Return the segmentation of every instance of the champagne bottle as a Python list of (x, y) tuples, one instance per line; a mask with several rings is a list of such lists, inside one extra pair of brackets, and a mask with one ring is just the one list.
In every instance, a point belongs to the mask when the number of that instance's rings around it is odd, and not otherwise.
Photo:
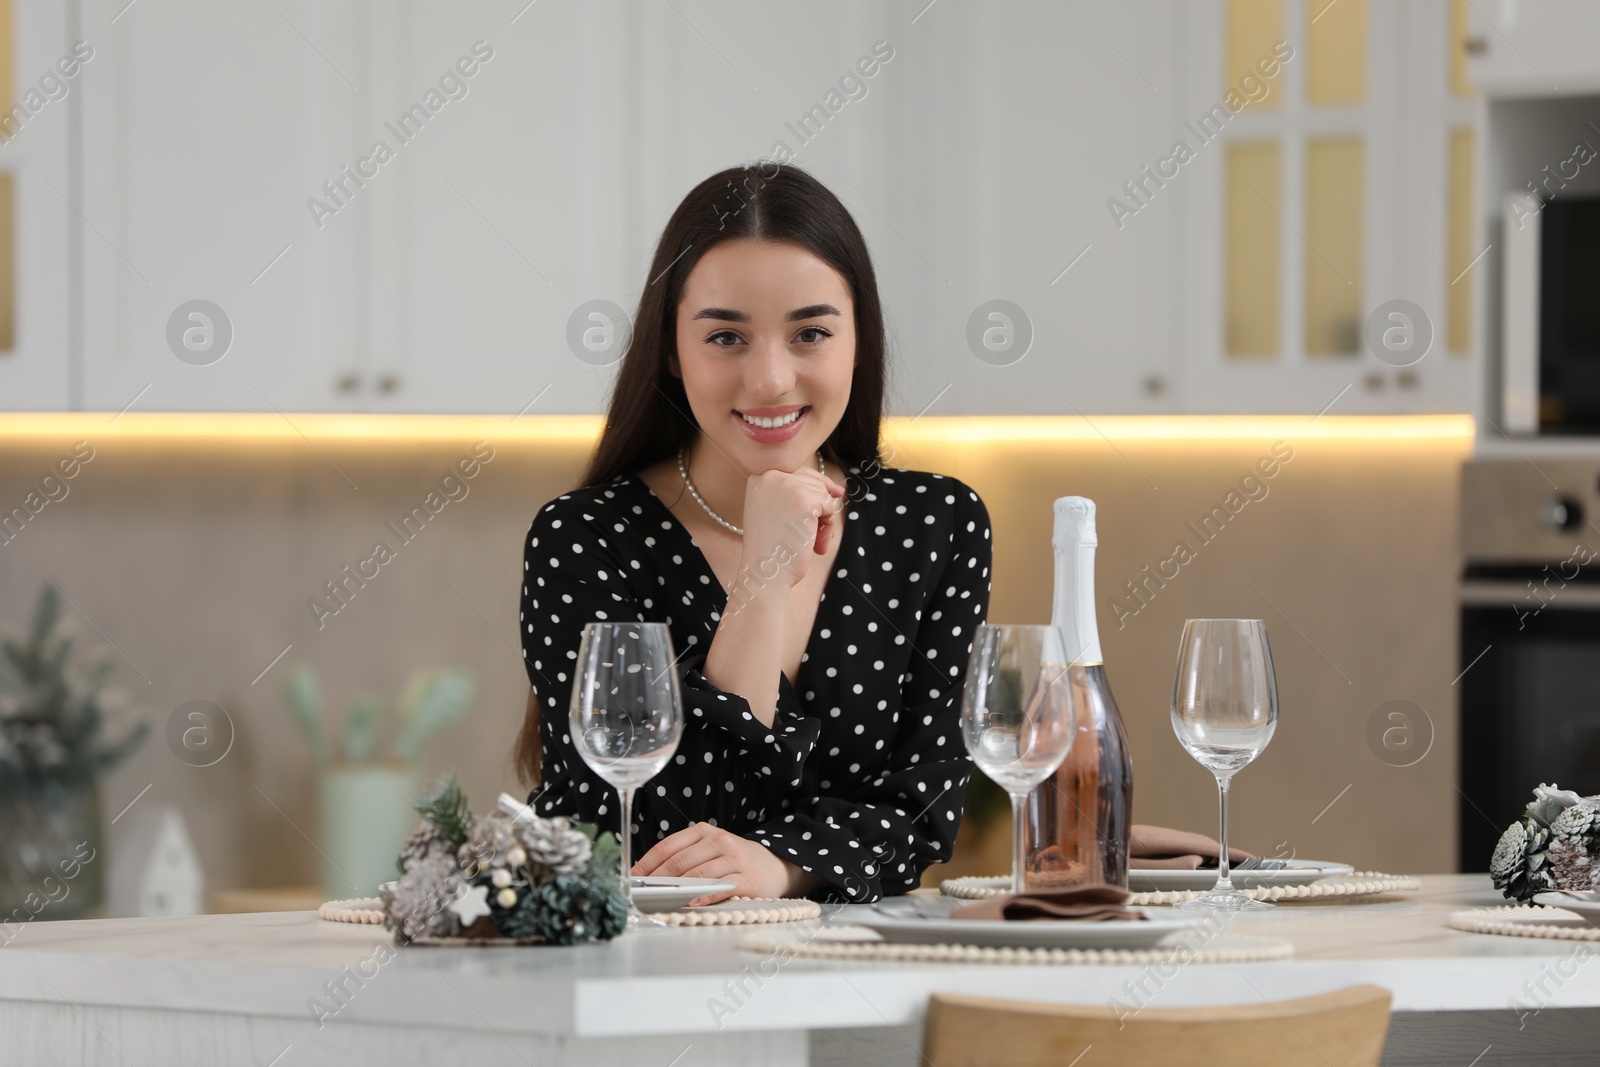
[(1061, 631), (1076, 716), (1076, 729), (1071, 750), (1060, 768), (1031, 792), (1024, 805), (1024, 885), (1030, 891), (1099, 883), (1127, 888), (1132, 786), (1131, 756), (1123, 722), (1107, 681), (1099, 643), (1094, 594), (1095, 504), (1085, 497), (1068, 496), (1054, 502), (1054, 597), (1051, 623)]

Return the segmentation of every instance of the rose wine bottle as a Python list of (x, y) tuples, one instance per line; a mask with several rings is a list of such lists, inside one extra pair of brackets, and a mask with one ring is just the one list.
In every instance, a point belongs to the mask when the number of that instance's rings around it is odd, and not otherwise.
[(1067, 668), (1076, 714), (1076, 731), (1070, 752), (1060, 768), (1030, 793), (1024, 806), (1024, 883), (1028, 891), (1058, 889), (1097, 882), (1127, 888), (1132, 786), (1131, 756), (1123, 722), (1107, 681), (1099, 643), (1094, 594), (1095, 504), (1085, 497), (1068, 496), (1054, 502), (1054, 594), (1051, 624), (1059, 629), (1066, 648)]

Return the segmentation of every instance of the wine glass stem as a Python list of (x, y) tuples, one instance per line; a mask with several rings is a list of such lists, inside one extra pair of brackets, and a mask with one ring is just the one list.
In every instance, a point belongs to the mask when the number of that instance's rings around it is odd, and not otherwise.
[(1024, 805), (1026, 794), (1014, 794), (1010, 795), (1012, 810), (1013, 834), (1013, 851), (1012, 892), (1019, 894), (1025, 892), (1024, 875), (1025, 864), (1024, 847)]
[(621, 855), (621, 874), (630, 913), (633, 909), (633, 894), (631, 876), (631, 813), (634, 794), (634, 787), (618, 789), (620, 804), (620, 827), (619, 836)]
[(1216, 888), (1223, 891), (1231, 891), (1228, 837), (1228, 801), (1231, 776), (1217, 776), (1219, 796), (1219, 879)]

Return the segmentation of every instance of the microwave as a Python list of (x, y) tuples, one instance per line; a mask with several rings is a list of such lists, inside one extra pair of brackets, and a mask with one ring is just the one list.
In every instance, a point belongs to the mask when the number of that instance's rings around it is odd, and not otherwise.
[(1502, 289), (1502, 424), (1507, 433), (1600, 436), (1600, 197), (1559, 196), (1547, 201), (1530, 194), (1513, 194), (1505, 198)]

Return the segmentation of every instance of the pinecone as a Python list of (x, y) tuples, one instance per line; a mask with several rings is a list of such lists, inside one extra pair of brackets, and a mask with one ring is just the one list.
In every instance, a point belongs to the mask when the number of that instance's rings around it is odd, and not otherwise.
[(498, 927), (503, 935), (509, 938), (531, 938), (542, 937), (536, 918), (543, 905), (537, 898), (538, 889), (534, 888), (522, 894), (516, 906), (494, 917)]
[[(526, 885), (512, 885), (505, 887), (494, 887), (491, 881), (481, 875), (473, 882), (489, 884), (489, 902), (491, 910), (489, 918), (501, 935), (507, 937), (527, 937), (531, 934), (513, 932), (522, 928), (514, 920), (531, 893), (537, 890)], [(516, 903), (508, 908), (499, 903), (498, 896), (503, 888), (511, 888), (517, 895)]]
[(603, 880), (596, 899), (598, 905), (595, 919), (597, 927), (595, 935), (596, 939), (608, 941), (618, 936), (626, 929), (629, 912), (628, 899), (619, 879), (612, 877)]
[(533, 818), (516, 821), (515, 826), (516, 833), (531, 862), (543, 865), (559, 876), (579, 876), (587, 871), (593, 843), (584, 833), (571, 827), (565, 818)]
[(1549, 851), (1550, 837), (1547, 829), (1536, 829), (1529, 837), (1529, 850), (1527, 856), (1526, 885), (1521, 900), (1530, 901), (1536, 894), (1558, 888), (1554, 872), (1550, 866), (1550, 855)]
[(1536, 820), (1529, 820), (1525, 828), (1527, 832), (1527, 842), (1525, 850), (1531, 861), (1536, 857), (1543, 854), (1547, 848), (1550, 841), (1550, 831), (1547, 823), (1541, 823)]
[(455, 858), (448, 852), (435, 852), (416, 863), (393, 884), (379, 887), (384, 913), (384, 926), (395, 934), (397, 943), (403, 943), (421, 936), (448, 936), (455, 933), (457, 924), (448, 904), (460, 890), (461, 882)]
[(1551, 842), (1547, 851), (1547, 867), (1557, 888), (1588, 891), (1595, 887), (1597, 874), (1600, 870), (1593, 861), (1600, 850), (1600, 805), (1585, 797), (1567, 807), (1550, 822)]
[[(1505, 890), (1525, 873), (1527, 861), (1525, 848), (1529, 837), (1520, 818), (1506, 829), (1497, 843), (1490, 864), (1490, 873), (1496, 888)], [(1510, 898), (1515, 895), (1508, 890), (1505, 895)]]
[(1554, 842), (1568, 843), (1587, 853), (1593, 838), (1600, 835), (1600, 806), (1585, 800), (1567, 807), (1550, 823), (1550, 832)]
[(506, 921), (505, 928), (509, 936), (538, 936), (548, 943), (567, 945), (597, 938), (608, 940), (616, 936), (626, 924), (626, 901), (621, 901), (620, 915), (613, 890), (602, 882), (557, 874), (523, 898), (515, 912)]
[(1581, 797), (1572, 791), (1541, 784), (1521, 818), (1507, 829), (1498, 842), (1489, 867), (1494, 884), (1509, 899), (1530, 903), (1537, 893), (1560, 888), (1588, 889), (1598, 884), (1596, 856), (1600, 856), (1600, 797)]
[[(519, 842), (510, 816), (496, 810), (476, 822), (456, 852), (456, 858), (462, 866), (466, 867), (476, 861), (477, 870), (509, 865), (508, 854)], [(469, 873), (477, 873), (469, 867)]]
[(448, 840), (440, 831), (428, 822), (423, 821), (414, 829), (405, 842), (399, 856), (398, 868), (401, 873), (405, 873), (418, 863), (437, 853), (451, 852)]
[(1582, 892), (1594, 890), (1597, 884), (1596, 876), (1600, 871), (1593, 862), (1586, 847), (1563, 839), (1552, 844), (1548, 850), (1549, 868), (1555, 879), (1557, 888)]

